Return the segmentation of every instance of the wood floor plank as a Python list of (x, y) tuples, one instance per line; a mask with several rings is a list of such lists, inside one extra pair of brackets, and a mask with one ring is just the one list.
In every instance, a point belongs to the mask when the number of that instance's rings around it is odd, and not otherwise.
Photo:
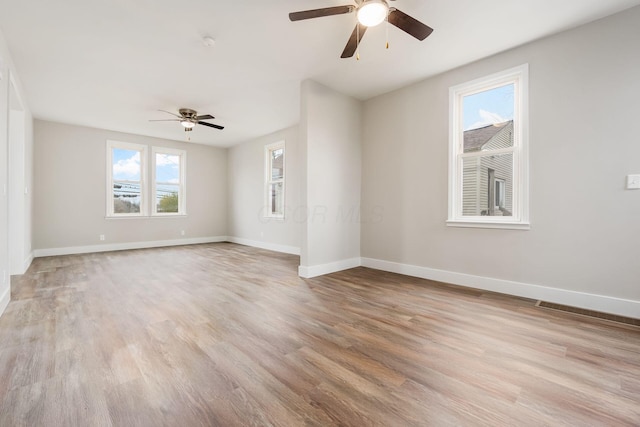
[(27, 274), (12, 278), (12, 300), (0, 320), (0, 426), (386, 426), (614, 426), (640, 426), (640, 328), (536, 307), (534, 301), (362, 268), (304, 280), (297, 276), (298, 257), (234, 244), (220, 243), (35, 259)]

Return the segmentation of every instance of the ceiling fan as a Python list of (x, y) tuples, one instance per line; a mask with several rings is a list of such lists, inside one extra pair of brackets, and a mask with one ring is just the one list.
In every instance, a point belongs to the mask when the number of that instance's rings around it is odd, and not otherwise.
[(357, 5), (348, 5), (323, 8), (290, 13), (288, 18), (292, 21), (296, 21), (328, 16), (344, 14), (350, 13), (355, 11), (358, 21), (344, 50), (340, 58), (348, 58), (353, 56), (356, 51), (361, 40), (368, 27), (373, 27), (385, 21), (399, 28), (419, 40), (422, 41), (432, 33), (433, 29), (412, 17), (399, 10), (394, 7), (390, 7), (387, 0), (355, 0)]
[(171, 119), (149, 120), (152, 121), (178, 121), (184, 128), (185, 132), (191, 132), (196, 125), (197, 124), (221, 130), (225, 128), (222, 126), (202, 121), (203, 120), (208, 120), (216, 118), (209, 114), (201, 115), (197, 115), (197, 111), (190, 109), (184, 108), (178, 109), (179, 115), (168, 111), (162, 110), (158, 110), (172, 115), (176, 117), (175, 119)]

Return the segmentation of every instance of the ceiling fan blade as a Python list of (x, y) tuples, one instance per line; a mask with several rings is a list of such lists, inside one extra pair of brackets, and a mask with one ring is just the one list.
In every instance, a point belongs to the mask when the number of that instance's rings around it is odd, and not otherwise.
[(157, 110), (159, 111), (167, 113), (179, 118), (181, 118), (183, 117), (179, 115), (165, 110)]
[(204, 114), (206, 115), (201, 115), (194, 118), (197, 120), (201, 120), (214, 119), (215, 117), (209, 114)]
[(417, 39), (422, 41), (432, 33), (433, 29), (412, 17), (395, 8), (388, 14), (388, 22), (404, 31)]
[(289, 14), (289, 19), (292, 21), (296, 21), (315, 18), (349, 13), (354, 11), (356, 7), (352, 5), (347, 5), (345, 6), (340, 6), (317, 9), (303, 11), (297, 12), (293, 12)]
[(148, 120), (150, 121), (154, 121), (152, 122), (159, 121), (181, 121), (181, 119), (155, 119), (153, 120)]
[(202, 125), (214, 128), (221, 130), (225, 128), (222, 126), (217, 125), (200, 121), (196, 122), (201, 125)]
[(358, 23), (354, 29), (349, 40), (348, 41), (342, 54), (340, 58), (347, 58), (352, 57), (357, 49), (358, 45), (361, 41), (368, 27)]

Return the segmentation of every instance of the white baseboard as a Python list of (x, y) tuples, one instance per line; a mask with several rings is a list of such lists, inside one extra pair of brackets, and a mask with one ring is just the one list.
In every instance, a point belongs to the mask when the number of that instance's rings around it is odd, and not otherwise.
[(640, 318), (640, 301), (630, 300), (581, 292), (511, 281), (448, 271), (369, 258), (362, 258), (362, 266), (375, 269), (447, 283), (544, 301), (634, 318)]
[(40, 257), (77, 254), (103, 252), (123, 250), (173, 246), (223, 242), (227, 241), (227, 236), (218, 236), (214, 237), (192, 238), (154, 241), (119, 243), (98, 245), (67, 247), (59, 248), (37, 249), (33, 251), (33, 256), (37, 258)]
[(300, 248), (292, 246), (271, 243), (258, 241), (237, 237), (227, 236), (227, 241), (233, 243), (265, 249), (274, 251), (284, 253), (295, 255), (300, 255)]
[(303, 278), (311, 278), (344, 270), (357, 267), (361, 265), (361, 258), (352, 258), (350, 259), (342, 260), (325, 264), (309, 266), (299, 266), (298, 271), (299, 276)]
[(0, 297), (0, 316), (3, 314), (10, 301), (11, 292), (11, 288), (9, 283), (8, 283), (6, 288)]
[[(626, 299), (505, 280), (479, 276), (369, 258), (353, 258), (325, 264), (309, 266), (299, 266), (298, 273), (301, 278), (311, 278), (360, 266), (457, 285), (566, 305), (634, 318), (640, 318), (640, 301)], [(35, 249), (24, 262), (25, 272), (34, 257), (41, 257), (157, 247), (222, 242), (226, 241), (296, 255), (300, 255), (300, 249), (292, 246), (280, 245), (227, 236), (110, 244), (61, 248)], [(0, 298), (0, 314), (4, 311), (10, 300), (10, 287)]]

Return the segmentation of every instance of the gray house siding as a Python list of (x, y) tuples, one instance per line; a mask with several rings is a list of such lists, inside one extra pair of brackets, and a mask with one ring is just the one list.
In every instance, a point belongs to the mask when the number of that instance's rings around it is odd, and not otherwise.
[[(513, 210), (513, 154), (491, 155), (489, 151), (513, 146), (513, 120), (499, 125), (466, 131), (464, 134), (465, 152), (473, 152), (480, 151), (488, 153), (483, 156), (463, 158), (463, 200), (462, 213), (466, 216), (495, 215), (510, 215)], [(494, 204), (489, 202), (495, 200), (496, 179), (504, 183), (504, 195), (503, 202), (499, 209), (494, 209)]]

